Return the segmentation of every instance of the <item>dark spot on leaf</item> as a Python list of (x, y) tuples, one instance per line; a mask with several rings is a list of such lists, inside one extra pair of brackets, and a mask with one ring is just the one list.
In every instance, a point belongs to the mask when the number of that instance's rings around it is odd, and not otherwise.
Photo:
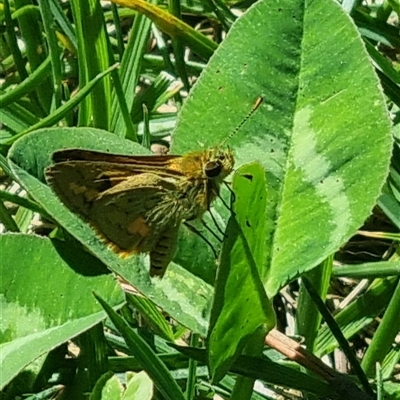
[(246, 226), (250, 228), (251, 226), (250, 222), (246, 219)]
[(253, 180), (253, 176), (250, 174), (243, 174), (243, 178), (244, 177), (249, 180), (252, 181)]
[(218, 68), (216, 71), (216, 74), (219, 74), (220, 72), (220, 70)]
[(219, 91), (223, 91), (224, 89), (221, 85), (218, 89)]

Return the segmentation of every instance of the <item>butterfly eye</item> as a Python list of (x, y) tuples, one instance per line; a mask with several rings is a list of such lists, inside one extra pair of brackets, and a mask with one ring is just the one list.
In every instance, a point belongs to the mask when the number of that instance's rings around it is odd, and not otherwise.
[(214, 178), (220, 175), (222, 171), (222, 166), (220, 162), (218, 161), (210, 161), (206, 164), (204, 172), (208, 178)]

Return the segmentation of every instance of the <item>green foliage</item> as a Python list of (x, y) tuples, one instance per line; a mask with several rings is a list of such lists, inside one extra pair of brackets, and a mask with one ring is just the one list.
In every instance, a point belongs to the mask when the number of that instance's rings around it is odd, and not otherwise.
[[(374, 9), (357, 7), (355, 2), (289, 0), (284, 2), (260, 0), (236, 20), (227, 4), (220, 2), (171, 2), (169, 12), (139, 0), (130, 3), (137, 12), (112, 5), (110, 13), (98, 0), (38, 1), (38, 7), (24, 0), (4, 1), (1, 14), (4, 31), (1, 52), (3, 78), (0, 94), (0, 163), (5, 174), (0, 191), (0, 219), (6, 232), (0, 236), (2, 321), (0, 387), (6, 400), (30, 393), (47, 399), (62, 389), (64, 398), (117, 399), (134, 398), (201, 399), (216, 393), (231, 399), (269, 398), (252, 390), (256, 379), (274, 391), (274, 385), (323, 398), (367, 398), (372, 390), (397, 398), (400, 386), (393, 378), (400, 356), (399, 348), (391, 346), (399, 330), (399, 254), (400, 204), (399, 65), (390, 59), (389, 46), (400, 47), (397, 29), (388, 23), (388, 4)], [(176, 255), (163, 279), (148, 277), (148, 256), (142, 255), (121, 259), (106, 246), (93, 229), (65, 207), (45, 183), (44, 170), (51, 162), (51, 154), (59, 148), (81, 148), (121, 154), (148, 154), (149, 143), (170, 143), (173, 155), (220, 145), (247, 115), (260, 95), (264, 102), (228, 142), (236, 157), (232, 189), (224, 187), (205, 222), (212, 229), (225, 231), (222, 244), (200, 224), (193, 223), (214, 249), (183, 226)], [(358, 388), (344, 375), (317, 372), (314, 377), (296, 369), (295, 357), (265, 337), (277, 321), (287, 320), (281, 306), (271, 307), (294, 293), (299, 294), (295, 333), (304, 336), (306, 348), (318, 357), (332, 353), (343, 342), (363, 333), (378, 317), (382, 320), (370, 344), (363, 347), (361, 361), (351, 357), (353, 371), (358, 371)], [(365, 290), (337, 313), (332, 323), (316, 297), (326, 300), (334, 280), (343, 275), (367, 280)], [(376, 262), (356, 256), (349, 258), (341, 248), (352, 250), (353, 238), (378, 204), (383, 222), (364, 226), (362, 233), (372, 243), (352, 253), (374, 253)], [(230, 31), (219, 45), (193, 26), (206, 18), (213, 22), (215, 39), (221, 31)], [(32, 233), (38, 213), (55, 225), (42, 238)], [(178, 113), (159, 109), (165, 103), (182, 105), (175, 131), (169, 136)], [(385, 240), (393, 246), (375, 255), (375, 246)], [(305, 276), (314, 289), (296, 284), (296, 278)], [(190, 347), (172, 345), (173, 338), (186, 342)], [(156, 52), (149, 47), (151, 34), (156, 40)], [(15, 214), (6, 201), (20, 205)], [(15, 183), (27, 192), (15, 193)], [(376, 387), (367, 381), (376, 377)], [(216, 264), (213, 251), (220, 255)]]

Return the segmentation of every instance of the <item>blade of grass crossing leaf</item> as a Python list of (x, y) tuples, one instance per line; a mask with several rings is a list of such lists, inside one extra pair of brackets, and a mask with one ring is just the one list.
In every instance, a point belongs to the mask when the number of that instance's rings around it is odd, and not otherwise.
[[(7, 33), (6, 38), (7, 43), (12, 55), (12, 57), (20, 77), (21, 81), (22, 81), (28, 78), (28, 73), (25, 67), (25, 62), (18, 44), (17, 36), (15, 35), (15, 31), (16, 25), (10, 13), (10, 6), (8, 0), (4, 0), (4, 17), (6, 24), (5, 28)], [(32, 108), (36, 113), (39, 116), (43, 115), (43, 109), (39, 103), (38, 96), (36, 90), (32, 93), (29, 93), (28, 97), (31, 101)], [(3, 108), (6, 105), (2, 105)], [(0, 121), (2, 121), (1, 117)]]
[(6, 231), (13, 232), (20, 232), (20, 230), (17, 224), (14, 220), (8, 209), (7, 209), (2, 201), (0, 201), (0, 221), (4, 226), (6, 230)]
[(0, 167), (6, 175), (10, 177), (14, 180), (16, 180), (14, 175), (9, 165), (8, 161), (3, 154), (0, 153)]
[[(124, 93), (122, 86), (120, 77), (119, 72), (116, 70), (112, 72), (112, 76), (114, 85), (114, 92), (118, 102), (120, 113), (124, 122), (126, 131), (124, 137), (135, 142), (138, 142), (137, 131), (137, 127), (133, 124)], [(113, 130), (110, 128), (111, 132)]]
[(378, 200), (378, 204), (379, 206), (388, 218), (396, 225), (399, 230), (400, 228), (400, 205), (399, 203), (391, 193), (390, 194), (386, 193), (382, 193), (379, 199)]
[[(188, 378), (186, 384), (186, 388), (185, 395), (187, 400), (191, 400), (194, 398), (195, 394), (195, 387), (197, 379), (197, 366), (198, 364), (196, 360), (192, 358), (189, 358), (188, 374)], [(190, 347), (197, 347), (200, 337), (197, 333), (192, 333), (190, 339)]]
[(47, 43), (51, 59), (52, 77), (52, 86), (53, 92), (52, 109), (56, 109), (60, 107), (62, 98), (62, 86), (61, 82), (62, 78), (62, 69), (60, 57), (60, 50), (57, 37), (55, 33), (55, 23), (48, 0), (38, 0), (44, 29), (47, 41)]
[(378, 362), (376, 365), (376, 370), (375, 379), (377, 383), (377, 400), (383, 400), (384, 398), (383, 386), (382, 373), (381, 366)]
[(133, 330), (104, 300), (95, 294), (95, 296), (102, 306), (115, 326), (124, 338), (127, 344), (135, 356), (139, 361), (143, 367), (153, 380), (156, 387), (167, 400), (185, 400), (184, 396), (176, 381), (172, 377), (168, 369), (161, 361), (146, 342), (136, 333)]
[(377, 262), (363, 263), (355, 265), (347, 264), (349, 265), (344, 264), (339, 267), (334, 268), (332, 272), (332, 277), (346, 277), (358, 279), (374, 279), (379, 277), (383, 278), (391, 276), (396, 275), (400, 276), (400, 260), (393, 260)]
[(25, 80), (28, 76), (24, 60), (18, 45), (17, 37), (15, 34), (15, 24), (11, 16), (10, 9), (10, 5), (8, 0), (4, 0), (3, 7), (4, 17), (5, 23), (6, 21), (5, 28), (7, 34), (5, 37), (9, 48), (13, 57), (14, 62), (18, 72), (21, 80)]
[(143, 129), (142, 146), (150, 150), (151, 144), (151, 137), (149, 119), (149, 113), (145, 103), (142, 104), (143, 114)]
[(16, 87), (12, 90), (10, 90), (0, 96), (0, 102), (2, 108), (9, 104), (17, 100), (30, 92), (38, 85), (40, 85), (49, 74), (51, 70), (51, 57), (49, 56), (34, 72), (25, 79)]
[(61, 28), (63, 33), (64, 33), (72, 45), (73, 49), (69, 48), (70, 51), (76, 54), (78, 45), (77, 42), (75, 30), (71, 23), (62, 9), (59, 2), (56, 0), (49, 0), (50, 8), (55, 20)]
[[(30, 128), (28, 127), (39, 122), (38, 118), (33, 114), (25, 108), (19, 104), (19, 103), (15, 102), (3, 108), (0, 108), (0, 121), (11, 130), (15, 132), (20, 132)], [(3, 142), (4, 144), (8, 144), (13, 143), (15, 135), (11, 138)]]
[[(47, 56), (46, 50), (46, 45), (42, 31), (41, 25), (42, 21), (39, 20), (40, 14), (34, 13), (28, 13), (18, 17), (18, 22), (21, 34), (24, 41), (26, 54), (32, 71), (40, 66)], [(39, 103), (46, 113), (50, 110), (52, 91), (49, 91), (47, 87), (51, 87), (50, 78), (46, 83), (37, 87), (36, 92), (38, 96)], [(17, 0), (13, 2), (15, 7), (17, 9), (24, 7), (26, 4), (25, 0)]]
[(382, 72), (396, 84), (400, 84), (400, 74), (392, 65), (387, 58), (386, 58), (367, 40), (365, 40), (365, 45), (368, 52), (371, 57), (378, 66)]
[(372, 376), (374, 373), (374, 369), (377, 363), (382, 364), (384, 358), (389, 351), (395, 341), (396, 337), (400, 331), (400, 280), (399, 280), (396, 287), (379, 325), (373, 336), (372, 340), (366, 351), (361, 364), (362, 367), (368, 376)]
[(164, 65), (163, 64), (163, 69), (164, 69), (170, 72), (174, 72), (174, 64), (171, 60), (170, 51), (165, 40), (164, 41), (164, 36), (160, 29), (155, 25), (153, 23), (152, 28), (152, 32), (156, 41), (156, 44), (159, 51), (162, 57)]
[(118, 12), (117, 6), (113, 3), (112, 2), (111, 7), (113, 18), (113, 20), (115, 27), (117, 42), (117, 47), (120, 60), (122, 59), (124, 52), (124, 48), (123, 33), (121, 29), (121, 25), (120, 18)]
[(374, 393), (369, 383), (367, 378), (350, 346), (340, 329), (337, 323), (315, 290), (312, 285), (306, 277), (303, 277), (303, 283), (310, 296), (313, 300), (322, 316), (332, 332), (346, 356), (357, 376), (365, 391), (371, 395), (375, 394)]
[[(185, 90), (189, 91), (190, 87), (184, 57), (185, 48), (184, 44), (180, 38), (172, 38), (172, 45), (174, 53), (174, 57), (176, 64), (176, 70), (182, 81), (185, 87)], [(169, 0), (168, 5), (169, 3), (169, 10), (172, 15), (179, 19), (182, 19), (181, 14), (180, 0)]]
[[(393, 292), (397, 284), (397, 277), (382, 279), (376, 279), (365, 293), (336, 315), (335, 319), (345, 337), (349, 338), (371, 323), (386, 307), (393, 294)], [(324, 326), (319, 330), (315, 346), (315, 352), (316, 356), (320, 357), (334, 350), (338, 345), (336, 341), (328, 327)]]
[(206, 0), (206, 2), (213, 10), (215, 14), (226, 31), (229, 31), (230, 28), (236, 19), (235, 15), (234, 15), (223, 1), (219, 0)]
[(17, 211), (17, 212), (15, 216), (15, 220), (21, 232), (26, 233), (31, 226), (34, 214), (31, 210), (24, 208), (20, 207)]
[(46, 216), (47, 219), (51, 219), (41, 207), (36, 203), (27, 198), (21, 197), (15, 194), (13, 194), (7, 191), (3, 190), (0, 189), (0, 199), (13, 203), (41, 214), (45, 216)]
[[(144, 54), (151, 27), (151, 21), (139, 13), (135, 18), (133, 26), (130, 32), (128, 43), (121, 61), (121, 66), (119, 71), (122, 88), (118, 88), (118, 92), (113, 92), (112, 109), (112, 114), (110, 122), (110, 131), (114, 132), (122, 137), (126, 137), (131, 130), (126, 122), (130, 117), (125, 108), (120, 108), (120, 103), (123, 101), (127, 106), (128, 111), (131, 111), (135, 96), (135, 91), (140, 75), (143, 54)], [(123, 96), (126, 100), (121, 100)]]
[[(321, 322), (321, 316), (312, 300), (302, 284), (301, 284), (296, 315), (296, 333), (305, 339), (305, 345), (308, 350), (313, 351), (315, 341)], [(325, 300), (330, 284), (330, 280), (333, 264), (333, 256), (331, 256), (316, 268), (306, 273), (305, 276), (312, 282), (313, 286), (321, 298)]]
[[(80, 87), (85, 86), (94, 77), (101, 73), (108, 68), (110, 61), (108, 50), (109, 49), (106, 29), (103, 17), (103, 13), (100, 2), (96, 0), (72, 0), (71, 4), (77, 37), (78, 49), (78, 61), (79, 67)], [(110, 78), (108, 77), (103, 81), (101, 81), (99, 86), (93, 89), (91, 96), (86, 98), (81, 104), (79, 110), (79, 126), (93, 126), (98, 128), (107, 129), (110, 116), (111, 108), (109, 94), (111, 90)]]

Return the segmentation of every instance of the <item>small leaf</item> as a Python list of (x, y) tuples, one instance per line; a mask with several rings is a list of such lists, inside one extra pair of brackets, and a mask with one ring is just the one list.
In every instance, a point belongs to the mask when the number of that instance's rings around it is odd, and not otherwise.
[(153, 397), (153, 384), (149, 376), (143, 371), (141, 373), (135, 374), (133, 378), (129, 380), (127, 387), (122, 400), (151, 400)]
[(123, 387), (118, 377), (113, 374), (113, 372), (109, 371), (100, 377), (96, 383), (90, 395), (89, 400), (121, 400), (123, 393)]
[(221, 260), (216, 281), (215, 294), (208, 337), (210, 370), (214, 381), (219, 381), (226, 373), (240, 351), (245, 338), (255, 333), (259, 328), (263, 327), (265, 333), (275, 325), (275, 319), (272, 307), (266, 295), (260, 276), (265, 269), (266, 257), (266, 250), (262, 238), (266, 237), (267, 225), (265, 217), (266, 203), (266, 192), (265, 173), (261, 165), (256, 163), (242, 167), (234, 177), (234, 184), (235, 200), (233, 204), (234, 212), (228, 223), (227, 230), (227, 237), (224, 241), (221, 256)]

